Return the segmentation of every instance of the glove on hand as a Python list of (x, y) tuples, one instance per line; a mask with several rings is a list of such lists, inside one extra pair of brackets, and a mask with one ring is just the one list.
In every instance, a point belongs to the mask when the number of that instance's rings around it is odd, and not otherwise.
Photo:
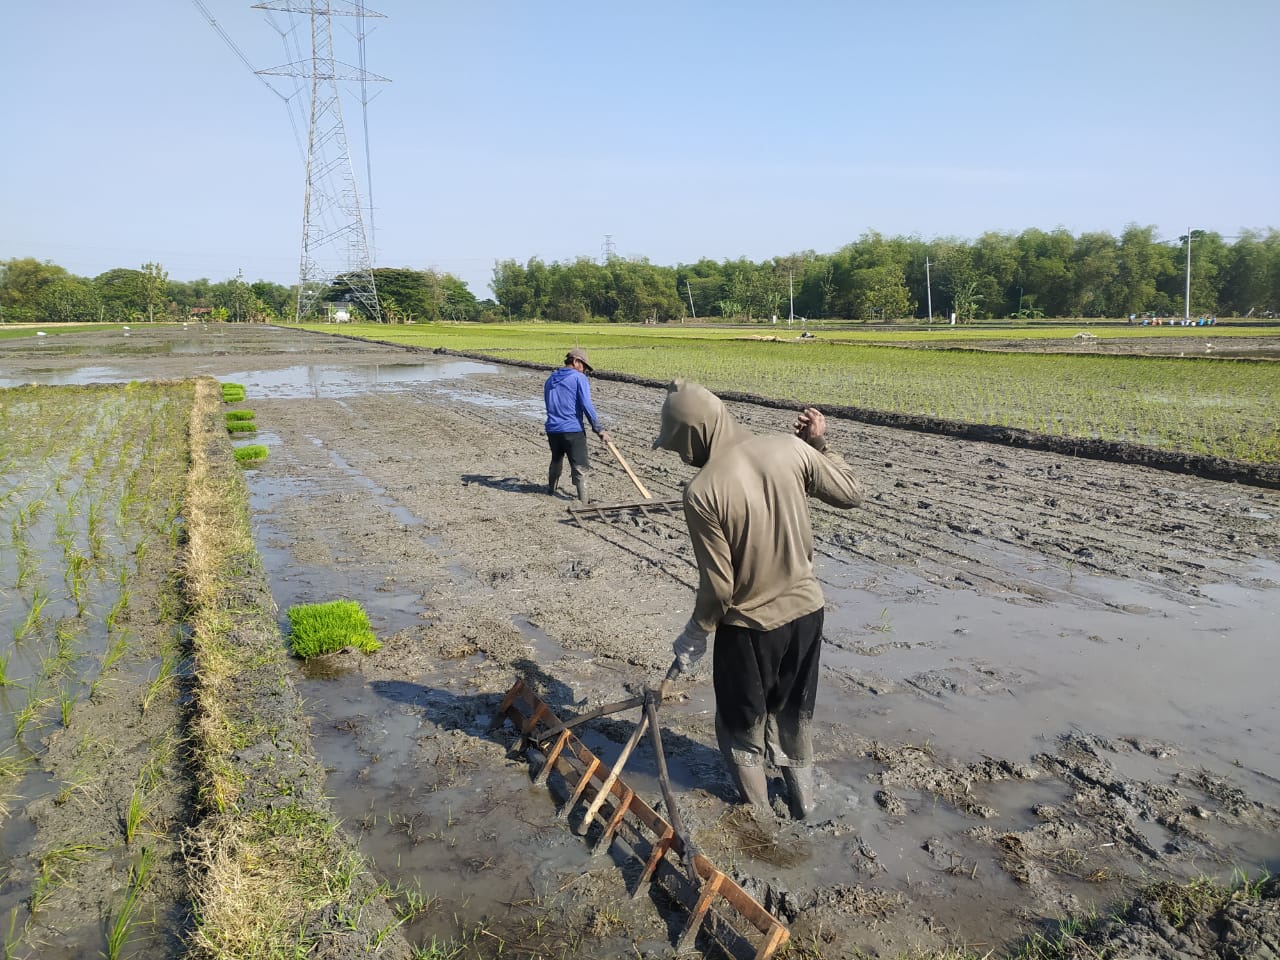
[(690, 620), (682, 632), (673, 643), (673, 649), (681, 673), (686, 673), (691, 671), (706, 653), (709, 631), (704, 630)]

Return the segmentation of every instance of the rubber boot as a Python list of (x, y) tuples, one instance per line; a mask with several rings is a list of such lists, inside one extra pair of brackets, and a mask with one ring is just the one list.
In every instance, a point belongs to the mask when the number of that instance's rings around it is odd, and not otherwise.
[(749, 805), (759, 812), (766, 812), (770, 810), (766, 772), (763, 766), (746, 766), (731, 763), (730, 768), (742, 803)]
[(815, 811), (816, 803), (813, 766), (788, 766), (782, 768), (783, 777), (788, 790), (789, 809), (794, 820), (805, 820)]
[(575, 485), (577, 492), (579, 503), (586, 505), (589, 501), (587, 483), (586, 478), (582, 477), (575, 481)]
[(558, 483), (561, 474), (561, 470), (554, 467), (549, 468), (547, 492), (552, 496), (556, 495)]

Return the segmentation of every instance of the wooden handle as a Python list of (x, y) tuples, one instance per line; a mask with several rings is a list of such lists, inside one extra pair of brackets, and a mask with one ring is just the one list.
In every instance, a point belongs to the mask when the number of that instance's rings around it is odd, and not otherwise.
[(626, 472), (638, 490), (645, 499), (652, 499), (652, 495), (645, 487), (632, 470), (627, 462), (611, 440), (605, 442), (609, 449), (623, 467)]

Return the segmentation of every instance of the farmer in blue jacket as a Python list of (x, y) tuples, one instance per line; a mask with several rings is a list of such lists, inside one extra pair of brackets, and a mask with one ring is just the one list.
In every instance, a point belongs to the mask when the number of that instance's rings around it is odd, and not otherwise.
[(562, 469), (563, 459), (567, 454), (571, 467), (571, 475), (580, 502), (585, 504), (589, 501), (586, 478), (589, 465), (583, 417), (587, 417), (594, 431), (603, 442), (609, 442), (609, 434), (603, 428), (591, 401), (589, 382), (585, 374), (592, 370), (585, 351), (573, 347), (566, 356), (563, 367), (556, 370), (544, 384), (544, 397), (547, 414), (545, 428), (551, 453), (551, 459), (548, 476), (548, 494), (555, 495)]

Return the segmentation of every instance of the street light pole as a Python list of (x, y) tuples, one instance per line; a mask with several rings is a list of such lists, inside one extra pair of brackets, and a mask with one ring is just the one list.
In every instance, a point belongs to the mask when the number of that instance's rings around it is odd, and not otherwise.
[(928, 322), (932, 325), (931, 285), (930, 278), (930, 262), (928, 257), (926, 257), (926, 284), (927, 292), (928, 314)]
[(1191, 252), (1192, 232), (1190, 227), (1188, 227), (1187, 237), (1186, 280), (1184, 310), (1184, 320), (1189, 322), (1190, 318), (1191, 267)]

